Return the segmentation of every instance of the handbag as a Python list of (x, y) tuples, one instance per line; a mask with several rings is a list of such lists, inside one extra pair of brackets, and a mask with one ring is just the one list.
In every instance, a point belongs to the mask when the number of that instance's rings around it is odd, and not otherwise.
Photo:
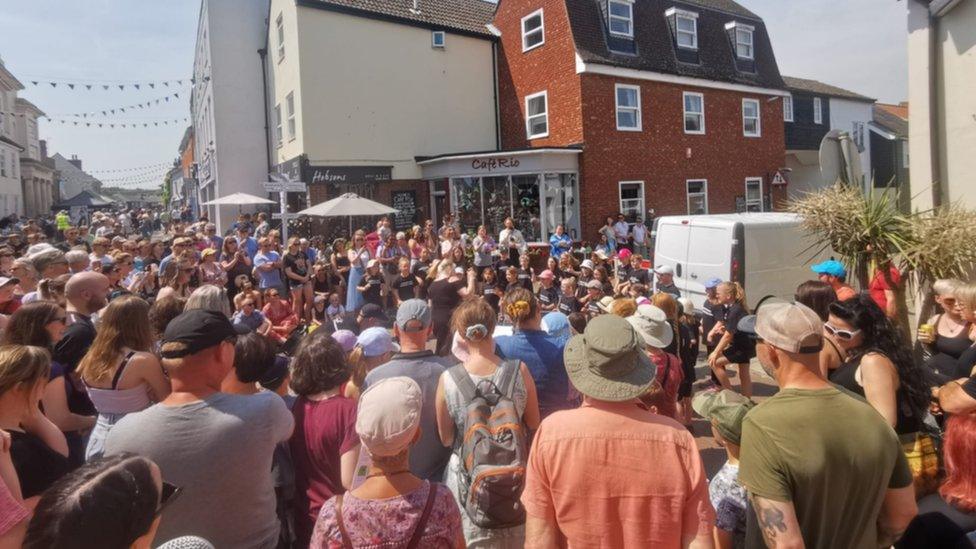
[(934, 438), (929, 433), (919, 432), (908, 436), (912, 439), (906, 440), (902, 439), (902, 447), (905, 454), (912, 474), (916, 497), (916, 499), (935, 492), (939, 485), (940, 469), (939, 455)]

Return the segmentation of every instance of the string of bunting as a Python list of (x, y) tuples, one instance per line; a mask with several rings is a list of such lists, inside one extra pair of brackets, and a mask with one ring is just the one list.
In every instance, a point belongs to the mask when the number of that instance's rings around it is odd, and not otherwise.
[(127, 87), (132, 89), (139, 90), (145, 87), (150, 89), (165, 88), (172, 86), (182, 86), (186, 82), (192, 84), (196, 84), (196, 79), (192, 78), (146, 81), (124, 82), (125, 83), (99, 81), (85, 82), (80, 79), (55, 79), (39, 78), (27, 80), (35, 87), (48, 86), (56, 89), (59, 86), (71, 90), (98, 91), (96, 90), (107, 91), (117, 88), (123, 92)]
[(168, 168), (172, 167), (172, 161), (135, 167), (123, 168), (117, 168), (94, 170), (86, 170), (86, 172), (93, 173), (110, 173), (131, 172), (149, 170), (159, 168)]
[(189, 122), (189, 117), (147, 122), (128, 122), (124, 123), (118, 122), (102, 122), (79, 120), (51, 119), (51, 123), (59, 123), (63, 125), (71, 125), (77, 127), (82, 127), (93, 128), (91, 127), (104, 128), (144, 128), (184, 124)]

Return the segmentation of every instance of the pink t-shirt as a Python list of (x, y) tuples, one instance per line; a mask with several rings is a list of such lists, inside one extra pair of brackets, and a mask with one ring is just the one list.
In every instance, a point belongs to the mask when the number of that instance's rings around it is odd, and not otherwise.
[(663, 389), (650, 398), (640, 399), (646, 404), (655, 406), (659, 414), (675, 419), (677, 414), (677, 395), (684, 376), (680, 359), (672, 354), (663, 352), (658, 354), (649, 356), (657, 369), (656, 379)]
[(16, 500), (4, 482), (0, 481), (0, 535), (5, 534), (23, 521), (30, 517), (30, 513), (24, 505)]
[(869, 285), (869, 294), (882, 311), (887, 312), (887, 298), (885, 294), (885, 290), (896, 290), (901, 284), (901, 274), (895, 266), (891, 265), (889, 268), (890, 276), (893, 286), (888, 283), (882, 270), (877, 269)]
[(707, 478), (693, 436), (676, 421), (647, 411), (635, 402), (611, 403), (587, 399), (581, 408), (554, 413), (544, 420), (536, 434), (529, 458), (525, 488), (521, 500), (532, 517), (553, 517), (571, 547), (681, 547), (682, 535), (710, 534), (716, 516), (708, 497)]
[(341, 482), (341, 455), (356, 447), (360, 442), (355, 427), (357, 405), (355, 401), (341, 396), (335, 396), (321, 401), (312, 401), (300, 396), (293, 407), (295, 429), (289, 443), (295, 470), (296, 500), (295, 527), (300, 542), (307, 543), (312, 534), (312, 527), (324, 502), (344, 491)]

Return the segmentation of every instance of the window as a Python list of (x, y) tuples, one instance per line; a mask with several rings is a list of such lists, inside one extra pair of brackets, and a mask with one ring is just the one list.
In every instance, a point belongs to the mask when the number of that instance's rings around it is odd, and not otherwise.
[(530, 139), (547, 137), (549, 133), (548, 126), (547, 97), (547, 92), (545, 91), (525, 97), (527, 137)]
[(281, 108), (280, 104), (275, 106), (275, 141), (277, 146), (281, 146), (283, 138), (282, 127), (282, 115)]
[(6, 170), (6, 150), (0, 150), (0, 177), (7, 177)]
[(763, 199), (762, 178), (747, 178), (745, 181), (745, 194), (746, 212), (763, 212)]
[(521, 19), (523, 52), (526, 52), (544, 44), (545, 39), (544, 34), (544, 22), (543, 9), (538, 10)]
[(294, 140), (296, 134), (295, 110), (293, 92), (292, 92), (287, 95), (286, 100), (287, 124), (289, 140)]
[(641, 115), (640, 86), (635, 86), (619, 84), (615, 85), (616, 99), (616, 125), (618, 130), (627, 131), (640, 131), (642, 126)]
[(816, 124), (823, 124), (822, 100), (818, 97), (813, 98), (814, 122)]
[(754, 28), (746, 25), (736, 24), (735, 29), (735, 36), (736, 54), (738, 58), (751, 60), (754, 59)]
[(908, 141), (904, 140), (900, 141), (901, 145), (902, 159), (902, 166), (904, 169), (908, 169), (910, 165), (909, 162), (909, 150)]
[(444, 48), (446, 40), (446, 35), (444, 31), (432, 31), (432, 47), (437, 48)]
[(743, 135), (749, 137), (757, 137), (761, 136), (760, 101), (753, 99), (743, 99), (742, 103)]
[(707, 186), (707, 180), (686, 180), (687, 206), (689, 215), (702, 215), (708, 213)]
[(633, 38), (633, 5), (632, 0), (608, 0), (609, 28), (611, 35)]
[(784, 121), (789, 122), (794, 122), (793, 105), (793, 100), (792, 96), (783, 97), (783, 109)]
[(674, 24), (677, 46), (684, 49), (698, 50), (697, 31), (697, 13), (671, 8), (665, 12), (666, 17), (674, 17)]
[(857, 148), (858, 152), (863, 152), (865, 149), (865, 123), (860, 121), (852, 121), (852, 129), (851, 136)]
[(644, 207), (644, 181), (632, 181), (628, 182), (619, 182), (619, 195), (620, 211), (630, 223), (636, 222), (636, 217), (643, 217)]
[(276, 20), (277, 46), (277, 53), (279, 62), (283, 60), (285, 56), (284, 33), (283, 19), (283, 15), (280, 13)]
[(490, 233), (495, 234), (501, 230), (504, 219), (510, 216), (527, 240), (531, 242), (546, 241), (557, 225), (563, 224), (572, 238), (579, 238), (579, 199), (576, 173), (531, 173), (522, 175), (483, 177), (460, 177), (451, 179), (451, 206), (457, 213), (457, 221), (462, 233), (473, 232), (483, 223)]
[(694, 134), (705, 134), (704, 104), (703, 95), (700, 93), (688, 92), (684, 92), (683, 96), (684, 108), (684, 127), (685, 133)]

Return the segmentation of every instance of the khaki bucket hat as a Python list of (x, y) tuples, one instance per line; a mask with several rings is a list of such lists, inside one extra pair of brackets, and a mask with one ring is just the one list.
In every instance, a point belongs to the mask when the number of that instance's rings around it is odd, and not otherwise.
[(595, 318), (588, 323), (584, 333), (571, 338), (565, 347), (564, 360), (570, 380), (580, 392), (597, 400), (620, 402), (636, 398), (646, 393), (654, 382), (656, 369), (643, 351), (643, 341), (631, 325), (623, 318), (613, 315), (603, 315)]

